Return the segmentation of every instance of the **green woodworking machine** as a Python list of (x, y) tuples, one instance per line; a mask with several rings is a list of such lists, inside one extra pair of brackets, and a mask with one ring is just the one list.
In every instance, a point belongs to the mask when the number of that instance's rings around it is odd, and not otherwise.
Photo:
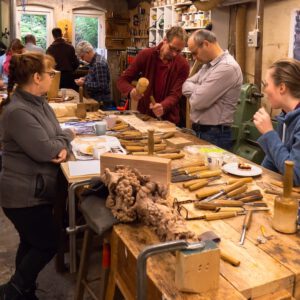
[(234, 118), (234, 122), (232, 127), (232, 131), (234, 140), (233, 152), (238, 155), (256, 163), (260, 164), (264, 157), (264, 153), (257, 142), (256, 142), (260, 135), (259, 131), (256, 128), (252, 120), (253, 116), (257, 110), (261, 107), (261, 99), (263, 96), (258, 89), (256, 85), (252, 84), (244, 84), (242, 87), (240, 96)]

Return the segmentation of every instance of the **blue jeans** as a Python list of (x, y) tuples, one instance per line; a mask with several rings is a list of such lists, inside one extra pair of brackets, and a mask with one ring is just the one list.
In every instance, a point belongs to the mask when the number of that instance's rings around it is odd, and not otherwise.
[(226, 150), (230, 151), (233, 145), (231, 128), (229, 127), (221, 127), (223, 126), (217, 127), (213, 126), (209, 128), (208, 128), (204, 131), (196, 130), (194, 129), (197, 135), (197, 137), (217, 146)]

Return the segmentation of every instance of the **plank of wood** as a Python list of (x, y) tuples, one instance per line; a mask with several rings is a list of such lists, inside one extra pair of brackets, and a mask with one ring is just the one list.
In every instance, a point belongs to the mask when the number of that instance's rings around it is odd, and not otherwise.
[(143, 156), (127, 155), (123, 155), (110, 153), (106, 153), (101, 156), (101, 173), (103, 173), (106, 167), (114, 171), (115, 165), (123, 165), (135, 168), (140, 171), (144, 175), (150, 175), (152, 180), (169, 186), (171, 179), (171, 162), (169, 159), (161, 158), (153, 156)]
[(193, 142), (185, 138), (181, 137), (173, 137), (175, 138), (166, 139), (166, 141), (167, 145), (174, 148), (181, 149), (186, 146), (194, 144), (193, 143)]

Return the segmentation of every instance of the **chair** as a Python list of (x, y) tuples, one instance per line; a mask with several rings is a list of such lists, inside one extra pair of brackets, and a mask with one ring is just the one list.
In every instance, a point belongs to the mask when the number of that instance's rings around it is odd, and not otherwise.
[[(109, 266), (109, 244), (107, 235), (108, 235), (113, 225), (118, 223), (118, 220), (114, 218), (110, 210), (105, 205), (105, 198), (102, 198), (97, 195), (89, 195), (81, 202), (80, 209), (87, 223), (87, 227), (85, 231), (80, 260), (80, 264), (76, 283), (75, 296), (75, 300), (82, 300), (86, 290), (90, 294), (93, 299), (104, 299), (107, 277)], [(93, 238), (95, 235), (103, 237), (102, 265), (101, 274), (101, 280), (100, 291), (98, 297), (89, 286), (89, 283), (87, 279), (88, 271), (88, 265), (90, 254), (91, 254)]]

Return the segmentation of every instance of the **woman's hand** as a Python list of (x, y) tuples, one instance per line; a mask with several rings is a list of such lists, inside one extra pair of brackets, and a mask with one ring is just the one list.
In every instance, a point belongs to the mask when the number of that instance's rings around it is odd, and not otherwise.
[(58, 164), (63, 162), (66, 161), (67, 155), (68, 153), (66, 149), (63, 149), (58, 153), (57, 158), (52, 159), (51, 162)]
[(274, 130), (270, 116), (264, 108), (260, 108), (254, 115), (253, 117), (253, 121), (256, 127), (261, 134), (264, 134), (270, 131)]

